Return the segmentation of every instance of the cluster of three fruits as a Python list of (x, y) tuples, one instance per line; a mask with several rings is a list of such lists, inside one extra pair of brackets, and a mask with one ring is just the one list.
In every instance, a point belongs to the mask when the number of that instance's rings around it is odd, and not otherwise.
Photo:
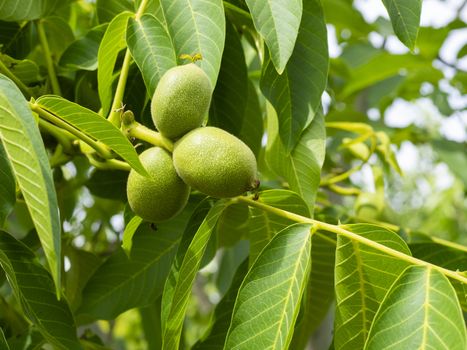
[(190, 192), (190, 187), (210, 196), (218, 198), (234, 197), (254, 188), (258, 185), (256, 160), (252, 151), (238, 138), (221, 129), (214, 127), (201, 127), (210, 105), (212, 90), (209, 78), (195, 63), (174, 67), (166, 72), (159, 82), (152, 100), (151, 112), (154, 123), (159, 132), (166, 137), (176, 141), (172, 155), (162, 148), (154, 147), (148, 149), (140, 154), (140, 159), (151, 177), (145, 178), (132, 169), (128, 178), (127, 191), (129, 205), (136, 214), (149, 222), (161, 222), (176, 216), (186, 205)]

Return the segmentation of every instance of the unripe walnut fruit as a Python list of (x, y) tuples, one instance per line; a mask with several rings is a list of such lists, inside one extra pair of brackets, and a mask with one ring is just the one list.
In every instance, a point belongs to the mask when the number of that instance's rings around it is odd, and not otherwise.
[(205, 72), (194, 63), (174, 67), (168, 70), (161, 78), (157, 86), (151, 102), (151, 113), (154, 124), (160, 133), (171, 139), (176, 139), (182, 136), (189, 131), (201, 125), (208, 111), (211, 99), (212, 89), (210, 81)]
[(189, 197), (190, 189), (177, 174), (173, 165), (171, 155), (164, 149), (157, 147), (153, 147), (148, 149), (141, 153), (139, 157), (150, 176), (149, 178), (141, 175), (131, 169), (128, 179), (127, 186), (127, 195), (129, 204), (133, 212), (145, 220), (151, 222), (159, 222), (167, 220), (178, 214), (185, 206)]
[(257, 187), (259, 183), (257, 179), (257, 166), (255, 156), (248, 146), (235, 136), (221, 129), (214, 127), (201, 127), (190, 132), (181, 138), (175, 145), (173, 156), (174, 165), (177, 172), (184, 182), (203, 193), (213, 197), (220, 198), (232, 197), (240, 195), (247, 191)]

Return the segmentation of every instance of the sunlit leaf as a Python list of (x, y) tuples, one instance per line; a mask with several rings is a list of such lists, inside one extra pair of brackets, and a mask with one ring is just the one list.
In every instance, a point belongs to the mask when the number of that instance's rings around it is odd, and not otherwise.
[(300, 22), (302, 18), (302, 1), (298, 0), (282, 0), (273, 2), (265, 0), (246, 0), (252, 16), (255, 27), (264, 39), (270, 51), (272, 60), (279, 74), (282, 74), (289, 59), (292, 54), (299, 30)]
[(126, 32), (128, 19), (134, 15), (130, 12), (122, 12), (111, 21), (106, 30), (98, 50), (98, 91), (102, 106), (103, 115), (107, 115), (111, 106), (112, 92), (113, 74), (114, 68), (117, 58), (119, 52), (126, 47)]
[(48, 342), (61, 349), (82, 349), (77, 339), (73, 316), (67, 303), (64, 299), (58, 300), (54, 291), (54, 283), (52, 278), (48, 272), (39, 264), (33, 252), (6, 232), (0, 231), (0, 264), (7, 276), (9, 283), (28, 318), (37, 328)]
[(301, 299), (303, 295), (311, 266), (310, 254), (311, 250), (311, 226), (306, 224), (295, 224), (279, 232), (264, 249), (247, 274), (239, 290), (225, 344), (225, 349), (287, 349), (292, 338), (294, 326), (299, 311)]
[(0, 2), (0, 19), (7, 21), (13, 21), (34, 20), (40, 18), (53, 11), (61, 2), (60, 0), (24, 0), (20, 1), (14, 0), (4, 0)]
[(145, 14), (138, 21), (130, 17), (127, 30), (127, 44), (136, 63), (142, 73), (149, 96), (152, 96), (161, 77), (167, 70), (177, 65), (177, 60), (171, 40), (164, 25), (155, 17), (150, 14)]
[(60, 290), (61, 270), (61, 256), (60, 223), (56, 194), (48, 159), (36, 122), (22, 94), (15, 84), (0, 74), (0, 138), (5, 152), (9, 160), (20, 189), (24, 198), (40, 239), (58, 291)]
[(420, 17), (422, 4), (422, 0), (382, 0), (389, 14), (394, 31), (398, 38), (410, 49), (414, 49), (420, 23)]
[(383, 301), (375, 317), (364, 349), (378, 350), (390, 348), (409, 349), (431, 349), (462, 350), (467, 347), (467, 334), (462, 313), (453, 288), (445, 276), (434, 269), (421, 266), (409, 266), (394, 283)]
[[(388, 255), (361, 243), (338, 235), (336, 252), (335, 275), (336, 310), (335, 320), (334, 343), (335, 349), (361, 349), (368, 337), (371, 325), (379, 306), (390, 287), (408, 265), (406, 261)], [(395, 233), (379, 226), (364, 224), (345, 225), (344, 228), (361, 236), (389, 247), (410, 256), (410, 251), (404, 241)]]
[(220, 200), (211, 208), (208, 201), (203, 201), (195, 211), (186, 228), (180, 245), (170, 271), (169, 277), (165, 283), (162, 301), (162, 317), (163, 349), (178, 349), (186, 311), (193, 284), (207, 246), (212, 233), (219, 217), (229, 203), (227, 200)]
[(36, 104), (64, 120), (68, 123), (72, 125), (77, 129), (106, 145), (125, 160), (137, 171), (142, 174), (146, 174), (146, 171), (141, 163), (137, 154), (133, 146), (129, 141), (126, 136), (110, 122), (96, 113), (75, 103), (69, 101), (60, 97), (51, 95), (45, 95), (36, 100)]
[(200, 67), (207, 73), (213, 89), (215, 86), (221, 62), (225, 39), (225, 19), (222, 0), (160, 0), (160, 4), (167, 22), (168, 29), (178, 58), (181, 63), (180, 55), (186, 54), (191, 55), (200, 54), (202, 58), (200, 62)]

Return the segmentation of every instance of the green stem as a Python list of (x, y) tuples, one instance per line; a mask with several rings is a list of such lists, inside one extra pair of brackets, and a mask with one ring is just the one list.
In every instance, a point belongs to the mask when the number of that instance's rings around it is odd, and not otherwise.
[(127, 48), (125, 55), (120, 74), (115, 94), (108, 119), (111, 123), (118, 127), (120, 126), (120, 108), (122, 107), (122, 103), (129, 71), (131, 60), (131, 52)]
[(29, 97), (34, 97), (34, 94), (31, 89), (24, 84), (20, 79), (16, 77), (4, 63), (0, 60), (0, 72), (6, 76), (14, 82), (19, 88), (23, 93), (27, 99), (31, 98)]
[(341, 195), (348, 196), (358, 195), (362, 192), (359, 189), (355, 188), (349, 188), (340, 186), (333, 184), (329, 184), (331, 185), (328, 185), (329, 190)]
[(111, 158), (113, 157), (112, 153), (108, 147), (100, 142), (93, 139), (87, 135), (83, 133), (58, 117), (47, 111), (42, 108), (36, 104), (30, 102), (29, 105), (32, 110), (37, 113), (40, 117), (57, 126), (69, 132), (86, 143), (95, 150), (101, 157), (106, 158)]
[(74, 138), (72, 134), (64, 130), (59, 128), (45, 120), (39, 118), (39, 127), (46, 132), (56, 138), (63, 148), (64, 152), (68, 154), (72, 154), (74, 150), (73, 142)]
[(62, 145), (59, 144), (56, 148), (55, 152), (49, 160), (50, 166), (52, 168), (60, 166), (66, 163), (71, 160), (72, 157), (69, 155), (64, 153)]
[(172, 154), (174, 146), (172, 142), (168, 139), (160, 134), (160, 133), (150, 129), (143, 125), (135, 121), (130, 124), (124, 124), (124, 130), (128, 136), (136, 138), (147, 142), (154, 145), (165, 149)]
[(226, 1), (223, 1), (224, 8), (229, 9), (251, 20), (252, 18), (250, 13), (230, 3)]
[(416, 265), (430, 267), (453, 279), (457, 280), (467, 285), (467, 278), (458, 273), (416, 258), (408, 255), (379, 243), (371, 240), (345, 229), (346, 225), (334, 225), (319, 221), (286, 211), (252, 199), (247, 197), (237, 197), (237, 199), (253, 207), (256, 207), (296, 222), (314, 224), (318, 230), (330, 232), (337, 234), (370, 247), (407, 262)]
[(114, 159), (108, 159), (103, 162), (97, 160), (91, 155), (85, 155), (87, 156), (90, 163), (94, 166), (99, 169), (108, 170), (117, 170), (130, 171), (132, 167), (128, 164), (126, 162)]
[[(115, 94), (109, 115), (108, 120), (113, 124), (118, 127), (120, 126), (120, 112), (119, 110), (122, 106), (123, 99), (124, 95), (130, 66), (131, 62), (131, 54), (129, 49), (127, 47), (125, 54)], [(142, 1), (136, 13), (135, 18), (137, 20), (141, 18), (148, 3), (148, 0), (142, 0)]]
[(55, 71), (54, 65), (48, 43), (47, 38), (43, 24), (43, 20), (37, 20), (36, 22), (39, 40), (41, 44), (42, 48), (44, 52), (44, 57), (46, 62), (47, 68), (48, 73), (52, 88), (52, 92), (57, 95), (61, 95), (61, 91)]

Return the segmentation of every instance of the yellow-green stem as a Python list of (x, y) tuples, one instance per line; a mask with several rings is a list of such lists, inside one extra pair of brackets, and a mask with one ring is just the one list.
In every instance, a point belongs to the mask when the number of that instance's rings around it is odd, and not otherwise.
[(172, 141), (161, 135), (160, 133), (150, 129), (143, 125), (136, 122), (134, 122), (128, 126), (127, 125), (126, 131), (128, 135), (147, 142), (156, 146), (161, 147), (172, 153), (174, 147)]
[(61, 95), (61, 90), (58, 81), (51, 55), (45, 31), (42, 20), (36, 20), (37, 27), (38, 37), (43, 50), (44, 56), (46, 62), (47, 68), (48, 73), (52, 88), (52, 92), (57, 95)]
[(229, 9), (251, 20), (252, 18), (250, 13), (230, 3), (226, 1), (223, 1), (224, 8)]
[(101, 157), (106, 158), (113, 158), (113, 154), (108, 147), (100, 142), (95, 140), (61, 119), (36, 104), (30, 102), (29, 105), (32, 110), (37, 113), (40, 117), (57, 126), (67, 131), (73, 135), (80, 139), (86, 143), (95, 150)]
[(114, 159), (108, 159), (103, 162), (97, 160), (91, 155), (87, 155), (88, 159), (92, 165), (99, 169), (108, 170), (118, 170), (129, 171), (131, 170), (131, 166), (127, 163), (126, 162)]
[[(118, 127), (120, 126), (120, 114), (119, 110), (122, 106), (123, 98), (125, 91), (129, 70), (131, 62), (131, 54), (129, 49), (127, 47), (125, 54), (115, 94), (109, 115), (108, 120), (113, 124)], [(142, 1), (135, 15), (135, 19), (138, 20), (144, 13), (144, 11), (148, 3), (148, 0), (142, 0)]]
[(405, 254), (399, 251), (395, 250), (377, 242), (371, 240), (345, 229), (345, 225), (334, 225), (319, 221), (286, 211), (247, 197), (237, 197), (239, 201), (241, 201), (253, 207), (256, 207), (294, 221), (302, 223), (310, 223), (316, 226), (318, 230), (330, 232), (337, 234), (352, 240), (361, 243), (411, 264), (430, 267), (438, 271), (451, 278), (461, 282), (467, 285), (467, 277), (465, 277), (459, 273), (441, 267)]
[(34, 97), (34, 95), (31, 89), (24, 84), (20, 79), (16, 77), (4, 63), (0, 60), (0, 73), (4, 74), (6, 76), (14, 82), (19, 88), (23, 93), (27, 99), (31, 98), (29, 97)]

